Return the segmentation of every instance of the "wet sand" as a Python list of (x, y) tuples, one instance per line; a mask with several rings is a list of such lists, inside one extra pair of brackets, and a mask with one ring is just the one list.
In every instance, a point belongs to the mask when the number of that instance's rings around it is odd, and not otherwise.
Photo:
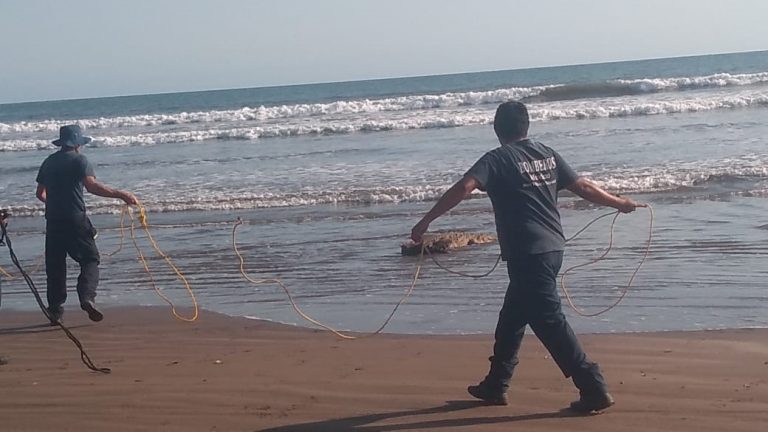
[(109, 376), (92, 372), (82, 366), (75, 346), (56, 328), (46, 326), (41, 314), (0, 310), (0, 431), (404, 431), (408, 430), (493, 431), (523, 430), (530, 431), (760, 431), (768, 425), (768, 330), (738, 330), (642, 334), (582, 335), (582, 341), (591, 357), (601, 363), (617, 404), (601, 415), (577, 417), (562, 409), (578, 396), (570, 381), (564, 378), (537, 339), (527, 336), (507, 407), (483, 406), (469, 397), (464, 389), (485, 375), (492, 336), (433, 336), (387, 335), (353, 341), (339, 340), (330, 333), (202, 312), (199, 322), (187, 323), (174, 320), (166, 308), (135, 307), (106, 309), (105, 321), (91, 324), (82, 312), (69, 305), (64, 318), (98, 366), (113, 368)]

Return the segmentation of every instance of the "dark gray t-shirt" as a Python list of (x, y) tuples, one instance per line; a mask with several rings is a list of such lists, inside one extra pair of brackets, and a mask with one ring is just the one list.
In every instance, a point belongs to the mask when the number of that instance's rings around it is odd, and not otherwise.
[(75, 220), (84, 216), (86, 211), (83, 195), (83, 181), (86, 176), (94, 176), (94, 169), (85, 156), (74, 151), (58, 151), (47, 158), (40, 167), (37, 177), (37, 182), (45, 186), (46, 190), (46, 219), (51, 220)]
[(564, 250), (564, 240), (557, 203), (557, 192), (569, 186), (579, 178), (576, 172), (570, 168), (560, 155), (552, 149), (540, 143), (528, 139), (514, 143), (505, 144), (487, 153), (472, 166), (467, 173), (479, 181), (482, 190), (487, 191), (493, 205), (498, 236), (503, 258), (506, 260), (522, 254), (535, 254)]

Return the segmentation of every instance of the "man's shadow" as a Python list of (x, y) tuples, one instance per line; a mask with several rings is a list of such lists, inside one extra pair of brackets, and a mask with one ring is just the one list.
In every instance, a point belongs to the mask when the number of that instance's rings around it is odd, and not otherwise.
[[(0, 328), (0, 335), (24, 334), (45, 333), (59, 331), (61, 330), (59, 326), (48, 323), (43, 323), (41, 324), (37, 324), (14, 327)], [(68, 326), (69, 330), (90, 326), (87, 324), (79, 324), (81, 325)]]
[(385, 425), (371, 425), (376, 422), (395, 418), (447, 413), (455, 412), (485, 406), (481, 401), (448, 401), (440, 406), (430, 408), (366, 415), (270, 428), (260, 432), (386, 432), (404, 430), (431, 429), (501, 423), (509, 423), (522, 421), (581, 416), (565, 408), (561, 411), (510, 416), (482, 417), (470, 417), (447, 419), (428, 420)]

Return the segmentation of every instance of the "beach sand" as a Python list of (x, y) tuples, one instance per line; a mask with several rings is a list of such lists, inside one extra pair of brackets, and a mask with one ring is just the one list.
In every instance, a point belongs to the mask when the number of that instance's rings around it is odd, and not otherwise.
[(95, 363), (113, 370), (110, 376), (91, 372), (82, 365), (76, 347), (56, 328), (42, 326), (42, 314), (0, 310), (0, 392), (0, 431), (264, 431), (511, 431), (760, 431), (768, 428), (768, 330), (739, 330), (650, 334), (585, 335), (581, 338), (591, 356), (601, 363), (617, 404), (601, 415), (575, 417), (562, 410), (578, 395), (534, 337), (526, 338), (510, 394), (510, 407), (484, 406), (469, 398), (464, 388), (484, 377), (492, 336), (416, 336), (386, 335), (354, 341), (340, 340), (325, 332), (203, 312), (197, 323), (176, 322), (163, 307), (108, 308), (103, 323), (89, 323), (84, 314), (70, 305), (64, 321), (82, 341)]

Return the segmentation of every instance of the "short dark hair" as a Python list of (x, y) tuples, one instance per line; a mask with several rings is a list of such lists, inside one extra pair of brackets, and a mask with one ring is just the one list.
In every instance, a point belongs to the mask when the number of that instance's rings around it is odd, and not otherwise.
[(496, 111), (494, 122), (494, 131), (499, 139), (513, 139), (527, 136), (529, 125), (529, 115), (526, 106), (522, 103), (518, 101), (510, 101), (500, 104)]

